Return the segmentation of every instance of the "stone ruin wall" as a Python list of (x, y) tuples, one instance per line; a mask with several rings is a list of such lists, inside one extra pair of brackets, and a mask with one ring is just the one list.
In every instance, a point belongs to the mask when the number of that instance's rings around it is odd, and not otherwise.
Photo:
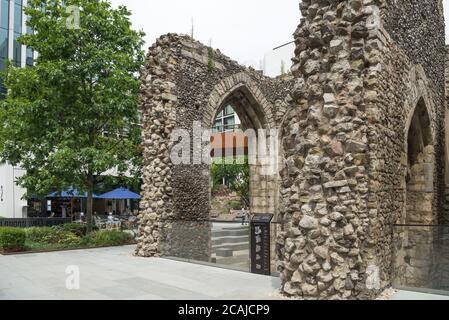
[[(172, 165), (169, 156), (174, 144), (170, 140), (170, 134), (174, 128), (183, 128), (191, 131), (195, 121), (201, 123), (203, 128), (210, 129), (216, 114), (229, 96), (236, 91), (242, 90), (249, 93), (245, 98), (245, 103), (257, 104), (263, 116), (263, 127), (277, 129), (287, 109), (287, 101), (292, 85), (291, 77), (273, 79), (263, 76), (260, 72), (240, 66), (217, 50), (212, 50), (187, 36), (169, 34), (159, 38), (149, 51), (146, 62), (146, 67), (141, 76), (141, 106), (144, 128), (144, 158), (143, 197), (140, 216), (140, 232), (137, 254), (143, 256), (152, 256), (160, 254), (208, 261), (211, 255), (210, 248), (211, 226), (210, 221), (210, 166), (206, 164)], [(253, 174), (251, 178), (251, 195), (254, 201), (252, 210), (259, 213), (275, 211), (277, 192), (277, 176), (271, 177)], [(251, 171), (257, 173), (260, 167), (251, 167)], [(261, 119), (246, 119), (253, 122)], [(253, 114), (244, 114), (250, 118)]]
[[(378, 248), (385, 274), (393, 277), (398, 284), (408, 286), (427, 286), (434, 276), (433, 246), (435, 234), (431, 228), (400, 227), (393, 230), (393, 240), (394, 248), (390, 245), (392, 240), (388, 230), (391, 223), (429, 225), (443, 223), (446, 219), (443, 212), (444, 190), (444, 156), (445, 152), (444, 125), (445, 103), (444, 79), (445, 43), (442, 1), (402, 1), (388, 1), (381, 12), (385, 28), (379, 38), (382, 42), (384, 48), (382, 60), (383, 66), (378, 83), (380, 119), (377, 125), (379, 136), (389, 138), (380, 143), (377, 153), (382, 165), (378, 171), (380, 186), (377, 195), (381, 215), (379, 221), (384, 221), (381, 234), (388, 234)], [(412, 130), (415, 111), (420, 113), (420, 109), (426, 110), (430, 123), (431, 145), (425, 147), (422, 154), (418, 156), (420, 164), (410, 166), (411, 155), (407, 153), (407, 134)], [(407, 169), (411, 180), (406, 182)], [(396, 134), (389, 136), (388, 131)], [(393, 161), (386, 161), (393, 156)], [(393, 252), (395, 260), (390, 257)], [(397, 267), (393, 268), (394, 260)], [(421, 122), (426, 121), (421, 117)]]
[[(296, 90), (292, 95), (296, 102), (285, 130), (284, 145), (287, 166), (283, 178), (283, 199), (282, 212), (285, 222), (284, 231), (279, 239), (278, 248), (283, 289), (287, 294), (327, 298), (363, 298), (375, 296), (379, 291), (368, 288), (380, 277), (380, 289), (391, 285), (393, 273), (393, 226), (405, 213), (406, 134), (411, 116), (420, 99), (424, 100), (429, 111), (434, 137), (435, 156), (433, 215), (441, 214), (442, 175), (444, 168), (442, 161), (444, 96), (442, 91), (443, 71), (441, 66), (444, 43), (444, 28), (441, 3), (429, 1), (422, 7), (416, 6), (423, 1), (350, 1), (303, 1), (300, 6), (304, 18), (295, 35), (297, 45), (293, 71), (298, 80)], [(428, 19), (423, 25), (417, 15), (427, 15)], [(418, 42), (424, 47), (415, 47)]]
[[(441, 209), (444, 166), (443, 162), (444, 76), (444, 35), (441, 1), (345, 0), (304, 0), (300, 5), (303, 18), (295, 33), (296, 49), (292, 72), (295, 79), (283, 81), (266, 78), (254, 71), (242, 67), (217, 51), (213, 52), (214, 68), (210, 69), (210, 50), (188, 37), (170, 34), (159, 38), (148, 54), (146, 68), (142, 74), (141, 105), (144, 128), (145, 167), (143, 181), (143, 199), (141, 205), (139, 242), (136, 253), (142, 256), (153, 256), (166, 252), (178, 256), (184, 253), (199, 260), (207, 259), (210, 254), (209, 213), (209, 165), (172, 166), (169, 159), (170, 134), (174, 127), (190, 128), (194, 120), (210, 125), (221, 100), (239, 84), (253, 92), (263, 107), (268, 126), (281, 129), (283, 168), (280, 173), (280, 193), (270, 196), (278, 200), (279, 220), (283, 223), (276, 247), (283, 292), (288, 295), (316, 298), (372, 298), (393, 281), (394, 244), (399, 248), (409, 239), (393, 239), (392, 223), (402, 222), (406, 214), (407, 133), (414, 110), (419, 101), (423, 101), (428, 111), (434, 141), (434, 191), (432, 196), (432, 213), (441, 221)], [(185, 220), (183, 224), (167, 223), (167, 219)], [(409, 272), (424, 272), (412, 267)]]

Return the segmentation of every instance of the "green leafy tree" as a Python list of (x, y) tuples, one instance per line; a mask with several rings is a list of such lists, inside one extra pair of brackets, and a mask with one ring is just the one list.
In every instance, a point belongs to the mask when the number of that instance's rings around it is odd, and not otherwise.
[(241, 201), (246, 207), (250, 207), (249, 192), (250, 169), (248, 161), (248, 157), (245, 156), (244, 160), (236, 158), (220, 159), (222, 161), (213, 161), (211, 165), (211, 174), (212, 178), (213, 188), (217, 188), (223, 183), (223, 179), (225, 180), (227, 185), (231, 190), (236, 192), (240, 197)]
[[(88, 194), (86, 219), (89, 233), (92, 229), (93, 192), (96, 177), (113, 169), (121, 176), (127, 172), (139, 176), (141, 161), (139, 115), (137, 107), (139, 86), (138, 73), (144, 61), (142, 32), (132, 30), (129, 11), (122, 6), (114, 10), (106, 0), (29, 0), (25, 13), (29, 18), (27, 24), (34, 32), (21, 37), (19, 41), (38, 53), (34, 67), (21, 69), (10, 65), (4, 77), (5, 84), (8, 91), (7, 96), (0, 106), (0, 158), (26, 170), (26, 174), (17, 182), (37, 195), (43, 195), (52, 190), (65, 190), (71, 186)], [(68, 8), (79, 8), (79, 26), (72, 24), (77, 22)]]

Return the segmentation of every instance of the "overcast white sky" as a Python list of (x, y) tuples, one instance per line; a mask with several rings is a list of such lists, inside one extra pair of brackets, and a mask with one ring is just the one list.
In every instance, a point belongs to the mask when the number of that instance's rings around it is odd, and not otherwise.
[[(299, 7), (299, 0), (163, 0), (109, 0), (114, 6), (125, 5), (133, 12), (132, 20), (135, 28), (144, 30), (146, 34), (147, 47), (153, 43), (157, 37), (168, 32), (185, 33), (190, 33), (192, 17), (194, 21), (194, 37), (207, 45), (211, 38), (213, 48), (219, 48), (222, 52), (241, 63), (257, 65), (267, 52), (277, 46), (293, 40), (292, 35), (299, 23), (300, 16)], [(449, 20), (449, 0), (443, 0), (446, 16)], [(447, 25), (446, 30), (446, 41), (449, 42), (449, 29)]]

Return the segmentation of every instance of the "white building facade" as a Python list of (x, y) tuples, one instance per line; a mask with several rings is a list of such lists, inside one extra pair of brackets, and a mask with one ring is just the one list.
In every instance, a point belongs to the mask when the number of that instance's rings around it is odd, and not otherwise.
[(23, 187), (18, 186), (16, 182), (18, 178), (24, 174), (24, 170), (7, 164), (2, 164), (4, 165), (0, 165), (0, 217), (9, 218), (23, 218), (27, 216), (27, 202), (24, 198), (26, 191)]

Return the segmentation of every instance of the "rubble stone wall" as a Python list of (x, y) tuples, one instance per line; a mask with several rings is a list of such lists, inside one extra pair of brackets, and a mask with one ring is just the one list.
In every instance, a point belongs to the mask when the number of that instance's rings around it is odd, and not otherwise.
[[(444, 166), (441, 160), (443, 141), (444, 98), (443, 89), (444, 70), (439, 66), (434, 66), (434, 61), (444, 61), (444, 32), (440, 7), (428, 5), (421, 7), (414, 1), (349, 1), (303, 1), (300, 6), (304, 18), (295, 35), (297, 45), (292, 70), (296, 79), (296, 90), (292, 95), (295, 101), (285, 126), (283, 141), (287, 167), (283, 175), (281, 214), (284, 221), (284, 229), (278, 240), (279, 266), (285, 294), (319, 298), (370, 298), (391, 284), (394, 258), (393, 245), (393, 224), (405, 218), (406, 212), (407, 135), (412, 118), (419, 101), (423, 101), (430, 118), (435, 157), (432, 204), (426, 211), (436, 216), (440, 214)], [(428, 14), (428, 23), (421, 26), (416, 15)], [(403, 25), (401, 21), (414, 20), (413, 24)], [(421, 40), (422, 30), (426, 30), (427, 38)], [(427, 47), (412, 46), (417, 42)], [(400, 6), (400, 21), (397, 15)]]
[[(299, 6), (303, 17), (294, 35), (296, 46), (292, 77), (270, 79), (253, 70), (240, 66), (217, 50), (213, 50), (186, 36), (170, 34), (161, 37), (150, 49), (142, 76), (141, 105), (144, 130), (145, 167), (137, 255), (154, 257), (166, 249), (172, 255), (207, 260), (210, 253), (210, 235), (207, 231), (209, 215), (209, 164), (172, 165), (168, 156), (175, 143), (169, 140), (173, 127), (191, 129), (196, 121), (210, 129), (216, 113), (225, 103), (232, 102), (246, 127), (281, 129), (280, 175), (274, 178), (252, 177), (252, 194), (258, 197), (257, 207), (262, 211), (275, 209), (281, 226), (276, 241), (277, 268), (281, 275), (283, 292), (288, 295), (310, 298), (354, 299), (373, 298), (392, 283), (395, 276), (394, 265), (410, 264), (408, 276), (416, 271), (416, 278), (423, 278), (427, 267), (412, 268), (425, 259), (420, 248), (407, 247), (407, 255), (397, 254), (394, 249), (409, 243), (432, 243), (431, 239), (411, 239), (403, 233), (396, 235), (392, 224), (410, 221), (445, 221), (442, 206), (444, 187), (444, 120), (445, 116), (444, 65), (445, 59), (444, 24), (441, 0), (303, 0)], [(418, 124), (430, 132), (428, 142), (422, 146), (422, 162), (412, 163), (408, 145), (410, 129), (415, 116), (426, 120)], [(190, 228), (167, 226), (169, 219), (204, 223), (203, 232), (187, 234)], [(411, 180), (407, 178), (409, 172), (418, 172)], [(417, 203), (428, 204), (420, 210)], [(188, 238), (187, 244), (176, 243)], [(253, 167), (252, 173), (262, 168)]]
[[(252, 69), (241, 66), (218, 51), (201, 44), (187, 36), (169, 34), (163, 36), (150, 48), (142, 75), (141, 98), (140, 102), (142, 115), (145, 165), (143, 180), (143, 186), (137, 254), (142, 256), (167, 255), (207, 261), (210, 256), (210, 224), (206, 223), (210, 218), (210, 165), (201, 161), (201, 154), (195, 154), (194, 139), (201, 139), (201, 133), (194, 133), (194, 127), (200, 125), (204, 129), (210, 129), (217, 113), (229, 102), (234, 106), (246, 129), (277, 129), (286, 111), (292, 84), (291, 77), (271, 79)], [(252, 211), (258, 213), (275, 212), (277, 193), (277, 175), (271, 176), (260, 174), (261, 166), (252, 167), (251, 187)], [(191, 144), (190, 164), (174, 165), (170, 160), (170, 154), (178, 141), (171, 141), (171, 134), (174, 128), (188, 130)], [(199, 228), (191, 233), (186, 225), (188, 221)]]

